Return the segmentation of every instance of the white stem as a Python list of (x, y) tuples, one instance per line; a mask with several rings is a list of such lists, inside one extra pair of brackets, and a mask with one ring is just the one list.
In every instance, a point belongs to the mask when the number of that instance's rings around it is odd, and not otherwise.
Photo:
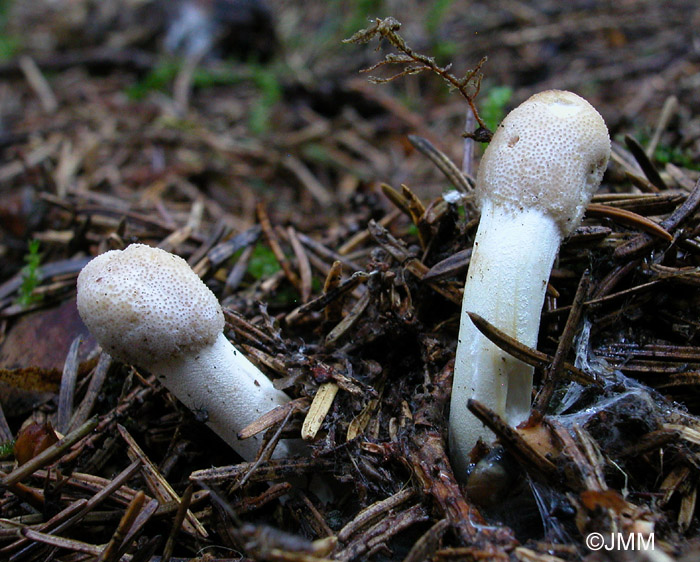
[(554, 220), (533, 209), (514, 211), (496, 206), (487, 200), (482, 203), (482, 213), (465, 285), (452, 391), (449, 426), (451, 455), (456, 474), (465, 476), (470, 452), (479, 438), (489, 441), (494, 436), (467, 408), (468, 399), (475, 398), (514, 426), (527, 419), (530, 414), (533, 368), (499, 349), (477, 330), (466, 312), (476, 313), (507, 334), (528, 346), (536, 347), (541, 313), (549, 277), (561, 240), (560, 231)]
[[(201, 350), (195, 356), (186, 355), (150, 366), (150, 370), (186, 407), (195, 412), (200, 411), (208, 416), (207, 425), (246, 460), (254, 459), (261, 443), (261, 434), (241, 441), (237, 436), (238, 432), (265, 413), (291, 400), (284, 392), (275, 389), (271, 381), (266, 377), (239, 351), (233, 346), (223, 334), (219, 334), (214, 344)], [(273, 454), (273, 458), (282, 458), (290, 456), (291, 452), (286, 441), (280, 441)]]

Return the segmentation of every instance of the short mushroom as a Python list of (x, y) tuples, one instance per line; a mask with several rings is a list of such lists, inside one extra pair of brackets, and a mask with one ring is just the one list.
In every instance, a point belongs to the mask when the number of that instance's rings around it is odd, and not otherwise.
[[(197, 412), (215, 432), (246, 460), (254, 459), (262, 441), (258, 436), (241, 441), (237, 436), (240, 430), (270, 410), (289, 401), (285, 393), (275, 388), (270, 380), (230, 343), (223, 333), (224, 317), (219, 301), (183, 259), (166, 251), (140, 244), (132, 244), (124, 250), (112, 250), (97, 256), (82, 269), (77, 282), (77, 302), (80, 315), (91, 333), (106, 352), (116, 359), (148, 370), (190, 410)], [(287, 443), (281, 440), (274, 452), (275, 458), (289, 455)]]
[(526, 346), (536, 346), (543, 303), (551, 270), (562, 239), (576, 228), (594, 191), (598, 188), (609, 159), (610, 143), (607, 128), (601, 116), (587, 101), (570, 92), (551, 90), (534, 95), (511, 112), (497, 129), (482, 158), (477, 176), (476, 197), (482, 212), (465, 284), (453, 382), (449, 427), (451, 457), (457, 474), (465, 476), (471, 450), (479, 438), (488, 439), (493, 435), (467, 409), (468, 399), (475, 399), (494, 411), (513, 427), (529, 418), (534, 369), (499, 349), (477, 330), (467, 313), (475, 313)]

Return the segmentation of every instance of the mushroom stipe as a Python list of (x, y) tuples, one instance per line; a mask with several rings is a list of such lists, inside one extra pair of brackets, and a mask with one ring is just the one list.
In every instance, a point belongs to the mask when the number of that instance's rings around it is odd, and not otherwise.
[(597, 111), (584, 99), (570, 92), (551, 90), (534, 95), (510, 113), (496, 131), (482, 158), (478, 172), (475, 193), (481, 209), (481, 219), (475, 239), (464, 292), (452, 391), (449, 427), (452, 462), (457, 476), (466, 477), (470, 452), (479, 439), (490, 441), (493, 436), (466, 407), (470, 398), (478, 401), (515, 427), (529, 417), (533, 382), (533, 368), (502, 351), (481, 334), (469, 317), (474, 312), (511, 337), (530, 347), (536, 347), (541, 312), (550, 273), (562, 239), (576, 228), (593, 193), (599, 186), (610, 155), (610, 141), (606, 125)]

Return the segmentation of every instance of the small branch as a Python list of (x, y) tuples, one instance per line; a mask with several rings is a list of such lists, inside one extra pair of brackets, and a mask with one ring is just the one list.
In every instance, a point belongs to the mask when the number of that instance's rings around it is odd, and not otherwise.
[(76, 443), (82, 439), (91, 432), (97, 425), (97, 419), (91, 419), (80, 427), (67, 435), (62, 439), (26, 463), (16, 469), (0, 480), (0, 485), (7, 486), (19, 482), (39, 469), (49, 464), (64, 454)]
[(580, 280), (571, 309), (552, 362), (549, 367), (545, 369), (543, 385), (534, 402), (533, 409), (528, 425), (540, 422), (548, 406), (564, 366), (564, 359), (570, 350), (582, 313), (584, 302), (590, 290), (591, 284), (590, 272), (586, 270)]
[[(468, 312), (469, 317), (477, 328), (483, 335), (500, 348), (514, 357), (536, 368), (546, 368), (552, 363), (553, 358), (541, 352), (524, 345), (506, 334), (475, 313)], [(563, 362), (563, 369), (567, 372), (566, 377), (577, 382), (584, 384), (594, 384), (601, 387), (601, 382), (568, 362)]]
[(370, 81), (377, 83), (385, 83), (404, 76), (415, 74), (427, 70), (437, 74), (452, 88), (459, 92), (468, 104), (480, 129), (488, 132), (488, 128), (477, 112), (474, 101), (479, 92), (482, 78), (481, 68), (488, 59), (483, 57), (472, 70), (467, 71), (463, 77), (458, 78), (450, 72), (450, 65), (443, 67), (439, 66), (433, 58), (414, 51), (398, 33), (401, 23), (393, 17), (382, 19), (376, 18), (373, 26), (359, 31), (343, 43), (366, 44), (378, 35), (391, 43), (401, 54), (390, 53), (382, 60), (361, 72), (368, 72), (388, 64), (402, 64), (406, 65), (403, 70), (387, 78), (370, 77)]

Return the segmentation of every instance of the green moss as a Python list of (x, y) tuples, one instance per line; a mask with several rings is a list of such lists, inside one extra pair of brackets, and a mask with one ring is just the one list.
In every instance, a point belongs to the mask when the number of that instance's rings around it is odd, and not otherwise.
[(252, 75), (252, 79), (260, 94), (256, 102), (251, 108), (248, 119), (248, 124), (250, 131), (254, 134), (259, 135), (268, 132), (270, 128), (273, 107), (278, 103), (282, 96), (282, 87), (280, 82), (278, 69), (271, 67), (256, 65), (251, 65)]
[(14, 441), (12, 440), (6, 442), (0, 443), (0, 459), (5, 459), (9, 458), (13, 456)]
[(481, 101), (480, 115), (490, 130), (494, 131), (503, 119), (505, 115), (506, 107), (512, 96), (513, 92), (512, 88), (505, 86), (497, 86), (489, 89)]
[(260, 242), (254, 249), (248, 265), (248, 273), (258, 280), (267, 278), (277, 273), (281, 268), (274, 254), (270, 248)]
[(17, 36), (9, 34), (7, 31), (7, 23), (11, 6), (12, 4), (11, 0), (0, 0), (0, 60), (8, 60), (15, 56), (20, 49), (21, 45), (21, 38)]
[(41, 260), (41, 255), (39, 252), (39, 240), (31, 240), (28, 245), (28, 253), (24, 256), (25, 266), (21, 269), (22, 281), (19, 290), (19, 294), (15, 302), (25, 308), (41, 301), (41, 295), (34, 294), (34, 291), (41, 281), (39, 268)]
[[(140, 100), (153, 91), (167, 91), (179, 72), (182, 65), (181, 61), (174, 59), (169, 59), (163, 61), (153, 68), (143, 79), (129, 87), (126, 92), (131, 100)], [(238, 83), (245, 77), (240, 75), (233, 67), (219, 67), (215, 69), (199, 66), (193, 73), (192, 82), (195, 88), (207, 88)]]
[(693, 170), (700, 170), (700, 162), (699, 162), (693, 158), (689, 151), (677, 147), (673, 147), (662, 145), (660, 145), (655, 149), (653, 157), (656, 162), (662, 165), (665, 165), (671, 163), (677, 166)]

